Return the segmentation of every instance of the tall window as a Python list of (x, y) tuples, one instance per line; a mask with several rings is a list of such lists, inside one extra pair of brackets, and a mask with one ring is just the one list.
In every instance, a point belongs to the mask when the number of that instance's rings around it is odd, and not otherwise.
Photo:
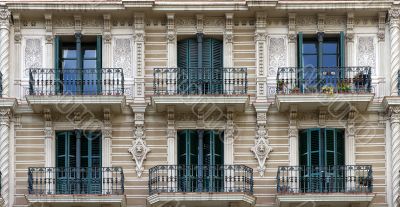
[(304, 36), (300, 32), (298, 36), (298, 65), (302, 70), (299, 75), (302, 82), (300, 85), (304, 89), (310, 87), (336, 86), (337, 82), (344, 74), (344, 73), (341, 67), (344, 67), (344, 33), (342, 32), (338, 35), (328, 35), (321, 32), (316, 35)]
[[(328, 178), (344, 177), (345, 170), (339, 167), (345, 165), (345, 159), (344, 129), (307, 129), (299, 131), (299, 141), (300, 165), (302, 166), (300, 186), (303, 192), (324, 192), (327, 188), (334, 189), (344, 189), (345, 180), (331, 179)], [(328, 179), (321, 179), (326, 178)]]
[(77, 130), (75, 131), (60, 131), (56, 132), (56, 165), (57, 187), (56, 185), (57, 194), (101, 194), (101, 133), (97, 131), (87, 131)]
[(101, 93), (101, 45), (102, 47), (101, 36), (87, 36), (83, 37), (79, 33), (74, 36), (76, 37), (66, 36), (56, 36), (55, 41), (55, 56), (56, 80), (58, 81), (56, 85), (56, 92), (69, 95), (95, 95)]
[(178, 132), (178, 165), (180, 166), (179, 175), (179, 188), (184, 192), (216, 192), (223, 191), (223, 175), (224, 171), (223, 164), (223, 133), (215, 130), (184, 130)]
[(204, 38), (202, 34), (197, 34), (197, 38), (191, 38), (178, 41), (178, 66), (179, 70), (178, 75), (178, 88), (180, 94), (223, 94), (223, 44), (221, 40), (210, 38)]

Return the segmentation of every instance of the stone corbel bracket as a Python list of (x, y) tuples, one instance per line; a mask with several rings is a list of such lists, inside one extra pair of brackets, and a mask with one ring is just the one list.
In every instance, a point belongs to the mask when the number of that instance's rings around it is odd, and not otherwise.
[(254, 154), (254, 155), (258, 162), (258, 169), (257, 169), (260, 174), (261, 177), (263, 177), (265, 172), (265, 163), (267, 159), (268, 157), (269, 159), (269, 154), (273, 149), (270, 145), (269, 140), (267, 139), (266, 118), (266, 113), (258, 113), (257, 116), (257, 128), (255, 144), (251, 149), (251, 150)]
[(145, 139), (144, 128), (144, 113), (135, 113), (135, 121), (134, 138), (132, 142), (132, 146), (127, 150), (132, 154), (132, 159), (135, 161), (136, 165), (136, 172), (138, 177), (142, 177), (141, 176), (144, 170), (143, 163), (146, 158), (147, 154), (152, 150), (146, 145)]

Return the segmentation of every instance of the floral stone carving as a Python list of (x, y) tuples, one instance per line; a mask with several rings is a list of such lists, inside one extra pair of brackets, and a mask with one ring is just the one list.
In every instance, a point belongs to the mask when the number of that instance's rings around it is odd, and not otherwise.
[(143, 126), (137, 126), (134, 133), (134, 140), (132, 141), (132, 145), (129, 149), (128, 151), (132, 154), (132, 159), (135, 161), (136, 165), (136, 172), (139, 178), (140, 177), (141, 177), (142, 172), (144, 171), (143, 162), (146, 159), (147, 153), (151, 151), (150, 148), (148, 148), (144, 139), (144, 135)]
[(269, 158), (269, 153), (273, 150), (269, 143), (269, 140), (265, 137), (267, 137), (267, 132), (264, 126), (260, 125), (262, 126), (258, 126), (257, 135), (257, 139), (255, 140), (255, 144), (251, 149), (251, 150), (254, 154), (258, 162), (258, 170), (260, 174), (260, 176), (263, 176), (265, 171), (265, 163), (267, 158)]

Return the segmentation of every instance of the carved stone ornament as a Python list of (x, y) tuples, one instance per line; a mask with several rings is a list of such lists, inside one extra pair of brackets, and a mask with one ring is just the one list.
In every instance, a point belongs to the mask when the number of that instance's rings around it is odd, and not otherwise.
[(10, 12), (8, 9), (3, 9), (5, 8), (1, 9), (0, 10), (0, 25), (2, 25), (9, 26), (11, 13)]
[(396, 18), (396, 19), (400, 17), (400, 10), (396, 9), (392, 9), (390, 10), (389, 11), (389, 17), (392, 18)]
[(151, 149), (147, 147), (146, 143), (144, 140), (144, 135), (143, 126), (136, 126), (136, 128), (134, 134), (134, 140), (132, 141), (132, 145), (128, 150), (132, 155), (132, 159), (135, 161), (136, 165), (136, 172), (138, 177), (141, 177), (143, 170), (144, 172), (143, 161), (146, 159), (147, 153), (151, 151)]
[(269, 153), (273, 150), (269, 143), (269, 140), (266, 138), (267, 134), (265, 127), (266, 126), (261, 125), (259, 127), (258, 125), (257, 135), (257, 139), (255, 140), (255, 144), (251, 149), (251, 150), (254, 154), (258, 162), (258, 170), (260, 174), (260, 176), (263, 176), (265, 171), (265, 163), (267, 158), (269, 158)]

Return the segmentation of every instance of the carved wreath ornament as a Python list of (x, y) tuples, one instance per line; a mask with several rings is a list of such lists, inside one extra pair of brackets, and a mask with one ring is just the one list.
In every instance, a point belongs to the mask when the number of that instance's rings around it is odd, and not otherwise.
[(147, 153), (151, 151), (147, 146), (145, 141), (144, 140), (144, 134), (143, 127), (141, 126), (137, 126), (135, 130), (134, 136), (134, 140), (132, 141), (132, 145), (128, 150), (132, 155), (132, 159), (135, 161), (136, 165), (136, 172), (139, 178), (140, 177), (141, 177), (143, 170), (144, 172), (143, 161), (146, 159)]
[(257, 132), (257, 139), (255, 140), (255, 144), (251, 149), (251, 150), (254, 154), (258, 162), (258, 170), (260, 174), (260, 176), (263, 176), (265, 171), (265, 163), (267, 158), (269, 158), (269, 153), (273, 150), (269, 143), (269, 140), (265, 137), (267, 137), (267, 133), (265, 127), (266, 126), (259, 126)]

